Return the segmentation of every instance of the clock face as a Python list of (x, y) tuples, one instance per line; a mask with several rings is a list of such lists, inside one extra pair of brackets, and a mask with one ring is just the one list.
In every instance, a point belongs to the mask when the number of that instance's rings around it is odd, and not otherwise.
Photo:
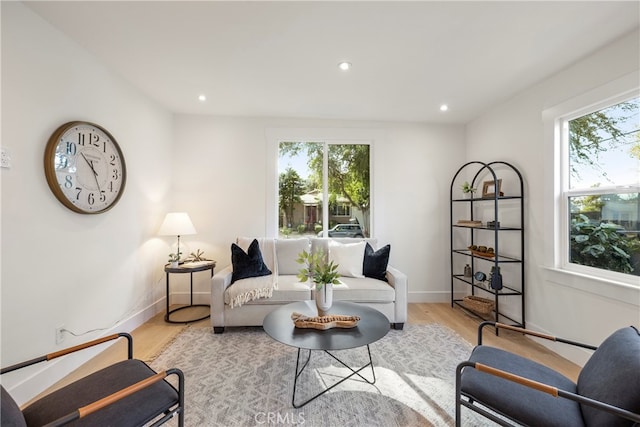
[(93, 214), (104, 212), (112, 207), (119, 200), (125, 187), (126, 171), (124, 158), (118, 144), (110, 133), (98, 125), (87, 122), (71, 122), (63, 125), (55, 131), (49, 140), (45, 152), (45, 172), (48, 184), (55, 195), (66, 207), (78, 213)]

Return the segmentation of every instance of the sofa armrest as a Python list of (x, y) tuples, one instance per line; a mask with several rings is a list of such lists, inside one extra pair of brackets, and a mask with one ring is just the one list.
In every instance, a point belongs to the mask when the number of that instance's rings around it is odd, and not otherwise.
[(224, 292), (231, 284), (233, 270), (231, 264), (215, 274), (211, 280), (211, 299), (210, 303), (211, 323), (212, 327), (224, 327)]
[(395, 323), (403, 323), (407, 321), (408, 299), (408, 280), (406, 275), (398, 270), (388, 265), (386, 275), (388, 282), (395, 290)]

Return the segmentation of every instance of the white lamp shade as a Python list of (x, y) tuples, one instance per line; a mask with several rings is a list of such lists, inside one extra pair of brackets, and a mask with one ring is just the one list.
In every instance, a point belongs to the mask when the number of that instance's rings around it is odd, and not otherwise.
[(185, 212), (176, 212), (172, 213), (167, 213), (167, 214), (158, 232), (159, 235), (168, 235), (179, 236), (196, 234), (196, 230), (191, 221), (189, 215)]

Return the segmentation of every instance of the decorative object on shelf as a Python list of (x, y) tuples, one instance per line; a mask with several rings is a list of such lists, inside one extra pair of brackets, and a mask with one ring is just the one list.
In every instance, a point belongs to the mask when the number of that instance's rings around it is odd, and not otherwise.
[(333, 284), (340, 284), (339, 278), (338, 267), (333, 261), (329, 261), (322, 250), (318, 250), (313, 252), (302, 251), (295, 262), (306, 265), (299, 272), (297, 276), (299, 280), (303, 283), (310, 279), (315, 285), (315, 298), (318, 314), (322, 317), (331, 308), (333, 292)]
[(498, 221), (488, 221), (486, 226), (488, 227), (486, 228), (500, 228), (500, 222)]
[(489, 314), (494, 310), (495, 304), (492, 300), (485, 298), (479, 297), (474, 295), (464, 296), (462, 303), (468, 309), (481, 314)]
[(484, 257), (492, 258), (495, 257), (495, 253), (493, 248), (484, 246), (483, 246), (472, 245), (467, 248), (471, 251), (472, 254)]
[(194, 262), (211, 261), (211, 260), (204, 257), (204, 251), (197, 249), (195, 253), (191, 252), (190, 256), (184, 261), (186, 262)]
[(478, 271), (474, 274), (474, 278), (476, 281), (483, 282), (486, 280), (486, 275), (484, 272)]
[(461, 189), (464, 194), (469, 194), (472, 196), (475, 191), (477, 191), (477, 188), (472, 187), (470, 183), (467, 181), (466, 181), (462, 184)]
[(360, 316), (338, 315), (329, 315), (310, 317), (294, 311), (291, 315), (291, 319), (292, 319), (296, 328), (309, 328), (323, 330), (334, 328), (351, 328), (355, 327), (360, 319)]
[(178, 262), (180, 262), (180, 257), (184, 252), (180, 246), (180, 236), (187, 235), (193, 235), (197, 233), (191, 221), (189, 215), (185, 212), (172, 212), (167, 214), (158, 232), (159, 235), (177, 235), (177, 246), (174, 254)]
[(458, 220), (457, 223), (458, 225), (470, 227), (478, 227), (482, 226), (482, 222), (477, 220)]
[(501, 196), (505, 195), (501, 190), (502, 179), (497, 179), (497, 181), (485, 181), (483, 184), (482, 198), (491, 198), (495, 197), (496, 192)]
[(470, 265), (468, 264), (466, 264), (464, 268), (464, 277), (472, 277), (472, 270)]
[(503, 287), (502, 280), (502, 276), (500, 271), (500, 267), (492, 266), (491, 269), (489, 283), (490, 283), (490, 287), (495, 290), (501, 290)]
[(55, 197), (68, 209), (81, 214), (99, 214), (111, 209), (120, 199), (124, 191), (126, 180), (126, 168), (123, 154), (114, 137), (105, 129), (97, 124), (81, 121), (73, 121), (61, 125), (50, 137), (45, 148), (44, 165), (46, 180)]

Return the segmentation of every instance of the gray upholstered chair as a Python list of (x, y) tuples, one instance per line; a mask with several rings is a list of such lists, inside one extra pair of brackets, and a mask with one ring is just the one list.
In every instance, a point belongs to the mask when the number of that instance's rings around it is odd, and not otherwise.
[[(129, 334), (121, 333), (112, 335), (11, 366), (0, 370), (1, 375), (27, 366), (46, 361), (122, 337), (128, 340), (128, 358), (85, 377), (45, 396), (21, 410), (5, 389), (1, 387), (0, 403), (1, 407), (0, 419), (2, 426), (59, 426), (71, 423), (75, 426), (126, 426), (159, 425), (178, 415), (178, 426), (184, 426), (184, 374), (178, 369), (171, 369), (157, 373), (142, 361), (133, 358), (133, 341)], [(177, 389), (164, 379), (170, 375), (177, 375)]]
[[(479, 328), (478, 343), (468, 361), (458, 364), (456, 376), (456, 427), (461, 425), (461, 405), (471, 409), (501, 425), (510, 426), (512, 420), (520, 424), (534, 426), (587, 426), (608, 427), (640, 425), (640, 334), (635, 327), (626, 327), (613, 333), (598, 348), (494, 322), (482, 322)], [(482, 345), (482, 329), (488, 325), (521, 332), (542, 338), (595, 350), (579, 374), (577, 384), (559, 373), (533, 361), (503, 350)]]

